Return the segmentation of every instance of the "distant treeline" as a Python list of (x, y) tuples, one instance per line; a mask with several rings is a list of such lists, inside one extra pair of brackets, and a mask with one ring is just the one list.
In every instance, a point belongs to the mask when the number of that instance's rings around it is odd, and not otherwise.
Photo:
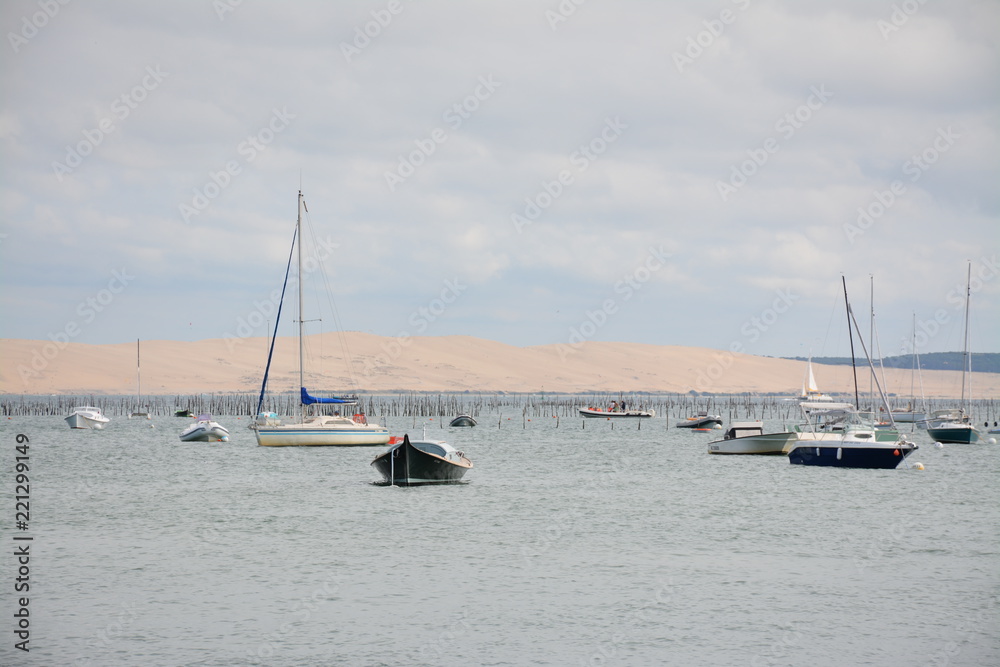
[[(948, 370), (961, 371), (963, 364), (963, 356), (961, 352), (946, 352), (942, 353), (927, 353), (919, 355), (920, 368), (924, 370)], [(970, 353), (973, 372), (981, 372), (1000, 373), (1000, 353)], [(908, 369), (915, 367), (912, 355), (885, 357), (882, 361), (883, 366), (887, 368), (895, 368)], [(851, 365), (851, 359), (846, 357), (813, 357), (812, 361), (817, 364), (834, 365)], [(789, 357), (785, 359), (806, 361), (806, 357)], [(860, 357), (859, 362), (864, 362), (864, 358)]]

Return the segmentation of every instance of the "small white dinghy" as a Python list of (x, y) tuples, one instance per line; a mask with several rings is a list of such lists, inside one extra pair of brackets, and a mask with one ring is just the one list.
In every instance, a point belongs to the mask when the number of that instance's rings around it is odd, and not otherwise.
[(229, 442), (229, 431), (216, 422), (212, 420), (212, 416), (208, 414), (203, 414), (198, 416), (197, 421), (186, 428), (180, 435), (181, 441), (188, 442)]

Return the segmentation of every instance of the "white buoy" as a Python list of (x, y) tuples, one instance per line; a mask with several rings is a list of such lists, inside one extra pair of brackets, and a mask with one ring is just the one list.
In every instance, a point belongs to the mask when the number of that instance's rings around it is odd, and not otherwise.
[(912, 466), (914, 469), (919, 470), (924, 470), (924, 465), (920, 462), (914, 462)]
[(997, 442), (996, 438), (992, 438), (992, 437), (987, 440), (988, 444), (996, 444)]
[(943, 443), (939, 442), (935, 442), (935, 447), (940, 448), (944, 447), (943, 446)]

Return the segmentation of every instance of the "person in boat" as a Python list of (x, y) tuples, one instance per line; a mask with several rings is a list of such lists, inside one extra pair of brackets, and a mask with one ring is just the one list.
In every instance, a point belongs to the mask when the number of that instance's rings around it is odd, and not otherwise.
[(617, 412), (618, 410), (618, 406), (617, 401), (612, 401), (610, 408), (609, 406), (609, 411), (612, 412)]

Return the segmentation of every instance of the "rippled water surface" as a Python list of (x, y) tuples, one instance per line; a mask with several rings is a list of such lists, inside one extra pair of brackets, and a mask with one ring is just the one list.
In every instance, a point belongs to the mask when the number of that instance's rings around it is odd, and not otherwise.
[[(161, 417), (151, 422), (116, 418), (105, 431), (70, 431), (59, 417), (17, 417), (4, 421), (4, 618), (0, 663), (7, 665), (972, 665), (1000, 665), (998, 630), (1000, 481), (997, 445), (935, 447), (922, 431), (915, 435), (924, 470), (837, 470), (790, 466), (785, 457), (727, 457), (707, 455), (705, 443), (722, 435), (667, 428), (663, 419), (629, 422), (481, 417), (478, 428), (442, 429), (439, 419), (385, 419), (393, 433), (445, 438), (476, 463), (463, 486), (383, 488), (369, 462), (382, 448), (258, 448), (244, 419), (217, 417), (234, 434), (230, 443), (181, 443), (177, 436), (189, 420)], [(14, 649), (14, 535), (31, 535), (30, 654)], [(30, 529), (14, 531), (14, 446), (18, 432), (30, 437)]]

